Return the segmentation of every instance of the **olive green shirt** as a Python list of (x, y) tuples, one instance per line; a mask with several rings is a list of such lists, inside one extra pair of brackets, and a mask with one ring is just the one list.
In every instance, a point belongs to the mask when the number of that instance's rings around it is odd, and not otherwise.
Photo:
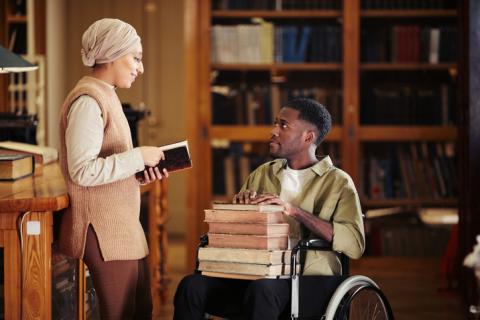
[[(290, 203), (310, 213), (333, 224), (333, 241), (332, 246), (334, 251), (342, 252), (351, 258), (358, 259), (363, 254), (365, 246), (365, 239), (361, 208), (359, 198), (353, 182), (348, 174), (334, 166), (328, 155), (310, 168), (310, 175), (305, 178), (306, 183), (294, 202)], [(241, 191), (252, 190), (259, 194), (266, 193), (280, 194), (281, 188), (279, 177), (282, 170), (286, 168), (287, 163), (286, 159), (276, 159), (260, 166), (250, 174), (247, 180), (242, 187)], [(326, 275), (339, 274), (341, 270), (341, 265), (337, 255), (333, 252), (309, 251), (306, 256), (303, 275), (318, 274)], [(303, 225), (299, 227), (301, 239), (319, 238)]]

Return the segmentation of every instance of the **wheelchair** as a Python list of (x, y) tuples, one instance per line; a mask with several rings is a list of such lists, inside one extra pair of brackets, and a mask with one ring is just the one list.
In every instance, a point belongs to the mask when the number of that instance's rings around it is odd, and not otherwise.
[[(301, 240), (291, 251), (290, 273), (291, 285), (291, 307), (289, 315), (285, 315), (282, 319), (305, 319), (338, 320), (360, 319), (365, 320), (387, 320), (394, 319), (391, 307), (386, 297), (377, 284), (370, 278), (360, 275), (349, 275), (349, 260), (347, 256), (338, 252), (342, 267), (341, 275), (324, 276), (320, 275), (302, 275), (298, 270), (299, 256), (309, 250), (332, 251), (331, 245), (321, 239), (311, 239), (309, 240)], [(208, 235), (201, 236), (198, 248), (208, 246)], [(313, 294), (316, 292), (324, 292), (320, 296)], [(198, 272), (198, 258), (196, 268)], [(242, 319), (236, 317), (232, 319)]]

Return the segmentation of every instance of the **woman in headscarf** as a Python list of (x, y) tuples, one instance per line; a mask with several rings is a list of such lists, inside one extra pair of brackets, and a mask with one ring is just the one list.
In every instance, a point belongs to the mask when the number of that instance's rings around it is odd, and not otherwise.
[[(60, 133), (61, 142), (60, 163), (67, 186), (71, 205), (62, 218), (60, 237), (60, 249), (66, 254), (75, 258), (82, 258), (89, 269), (99, 300), (102, 319), (151, 319), (152, 307), (147, 260), (148, 248), (144, 232), (139, 220), (140, 206), (140, 183), (147, 183), (169, 176), (167, 171), (160, 172), (156, 166), (165, 154), (157, 147), (143, 147), (133, 148), (129, 126), (116, 93), (116, 88), (130, 88), (136, 77), (143, 73), (141, 40), (132, 26), (118, 19), (101, 19), (92, 24), (83, 34), (81, 55), (84, 64), (91, 68), (91, 74), (82, 78), (65, 99), (61, 112)], [(135, 172), (144, 172), (142, 182), (135, 179)]]

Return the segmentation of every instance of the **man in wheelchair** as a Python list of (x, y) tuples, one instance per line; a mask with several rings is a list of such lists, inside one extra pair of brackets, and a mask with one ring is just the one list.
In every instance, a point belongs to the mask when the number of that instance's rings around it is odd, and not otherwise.
[[(331, 116), (325, 107), (314, 100), (301, 98), (290, 101), (280, 112), (272, 129), (269, 147), (270, 153), (275, 159), (260, 166), (249, 175), (241, 190), (232, 200), (237, 203), (268, 204), (277, 204), (283, 206), (284, 219), (290, 224), (291, 248), (300, 239), (321, 238), (330, 243), (333, 251), (308, 251), (303, 262), (303, 275), (337, 275), (341, 273), (341, 265), (337, 252), (341, 252), (351, 258), (357, 259), (364, 253), (365, 240), (361, 209), (358, 195), (353, 182), (348, 174), (334, 166), (329, 156), (316, 157), (316, 149), (331, 129)], [(208, 277), (200, 274), (192, 274), (183, 278), (176, 291), (174, 302), (174, 319), (203, 319), (205, 313), (226, 317), (242, 314), (245, 319), (277, 319), (286, 312), (290, 305), (290, 279), (262, 279), (254, 281)]]

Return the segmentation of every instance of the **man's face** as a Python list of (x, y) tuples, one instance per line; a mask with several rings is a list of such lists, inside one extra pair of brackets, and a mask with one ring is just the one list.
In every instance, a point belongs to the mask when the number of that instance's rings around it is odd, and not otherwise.
[(313, 130), (313, 126), (304, 120), (298, 119), (299, 111), (288, 107), (285, 107), (281, 109), (279, 114), (275, 121), (274, 127), (271, 131), (271, 135), (269, 147), (270, 147), (270, 153), (273, 157), (280, 158), (291, 158), (300, 153), (310, 146), (311, 142), (306, 141), (306, 135)]

